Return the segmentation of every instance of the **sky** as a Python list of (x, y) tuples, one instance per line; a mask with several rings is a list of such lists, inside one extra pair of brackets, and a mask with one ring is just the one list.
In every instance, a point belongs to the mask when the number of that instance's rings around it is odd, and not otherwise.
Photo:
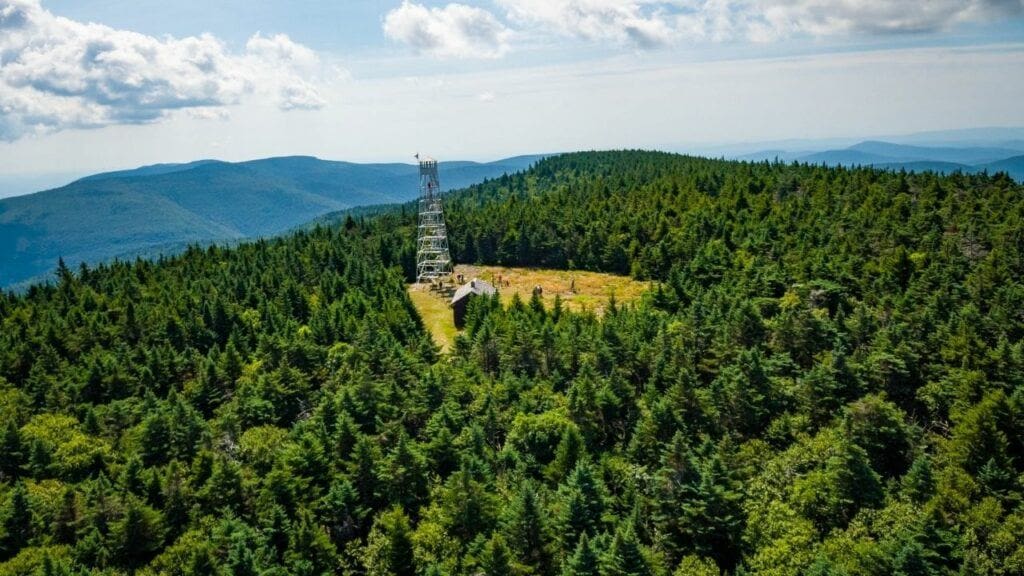
[(441, 159), (487, 160), (521, 154), (604, 148), (698, 149), (720, 144), (800, 138), (846, 138), (987, 126), (1024, 126), (1024, 0), (500, 0), (454, 3), (413, 0), (282, 1), (272, 0), (0, 0), (0, 196), (20, 192), (88, 173), (147, 164), (213, 158), (236, 160), (298, 154), (353, 161), (409, 161), (417, 151)]

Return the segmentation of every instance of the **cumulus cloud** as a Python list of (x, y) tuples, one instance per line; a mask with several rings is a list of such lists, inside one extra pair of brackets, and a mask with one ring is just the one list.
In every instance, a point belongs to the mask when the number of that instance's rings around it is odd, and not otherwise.
[(511, 31), (490, 12), (480, 8), (454, 3), (438, 8), (431, 8), (405, 0), (399, 7), (388, 12), (385, 17), (383, 27), (385, 35), (391, 39), (408, 45), (420, 52), (438, 57), (473, 58), (497, 58), (507, 53)]
[(232, 54), (222, 42), (210, 35), (181, 38), (159, 38), (97, 24), (83, 23), (57, 16), (44, 9), (37, 0), (0, 0), (0, 140), (13, 140), (27, 134), (51, 132), (71, 128), (86, 128), (157, 121), (180, 109), (199, 117), (221, 117), (220, 108), (235, 104), (248, 95), (269, 91), (282, 109), (323, 107), (324, 103), (313, 86), (302, 78), (316, 67), (316, 54), (283, 35), (267, 37), (257, 34), (250, 39), (243, 54)]
[(317, 55), (310, 49), (294, 42), (286, 35), (279, 34), (266, 38), (257, 32), (246, 44), (247, 55), (257, 69), (264, 68), (268, 71), (272, 71), (279, 81), (271, 84), (277, 84), (277, 105), (283, 110), (311, 110), (323, 108), (326, 103), (315, 87), (303, 78), (314, 73), (320, 65)]

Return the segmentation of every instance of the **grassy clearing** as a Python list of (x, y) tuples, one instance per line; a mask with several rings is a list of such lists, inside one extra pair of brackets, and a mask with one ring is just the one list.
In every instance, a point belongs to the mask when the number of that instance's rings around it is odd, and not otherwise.
[[(498, 286), (502, 302), (507, 305), (516, 293), (525, 303), (531, 298), (534, 287), (540, 285), (543, 291), (542, 299), (546, 307), (552, 308), (556, 294), (560, 296), (565, 309), (576, 311), (588, 310), (601, 315), (613, 293), (618, 303), (627, 303), (637, 299), (650, 288), (650, 282), (639, 282), (628, 277), (592, 272), (462, 265), (455, 268), (455, 275), (461, 274), (467, 282), (473, 278), (487, 280)], [(454, 327), (451, 309), (448, 304), (449, 299), (429, 290), (426, 286), (413, 284), (409, 286), (409, 294), (426, 327), (433, 336), (436, 343), (445, 351), (450, 349), (458, 332)]]
[(450, 350), (457, 334), (448, 298), (429, 290), (426, 285), (412, 284), (408, 288), (409, 295), (426, 328), (433, 337), (435, 343), (444, 351)]

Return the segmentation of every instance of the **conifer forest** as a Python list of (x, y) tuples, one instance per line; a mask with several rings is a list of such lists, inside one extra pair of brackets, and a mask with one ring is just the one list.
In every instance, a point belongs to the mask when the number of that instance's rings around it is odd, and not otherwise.
[(178, 255), (58, 268), (56, 280), (0, 296), (0, 575), (704, 576), (1024, 575), (1024, 188), (1004, 173), (943, 175), (775, 162), (738, 162), (641, 151), (567, 153), (444, 196), (452, 256), (461, 263), (611, 272), (653, 282), (638, 302), (579, 312), (529, 299), (474, 298), (453, 349), (443, 354), (430, 338), (405, 289), (415, 276), (416, 209), (413, 204), (343, 214), (281, 236), (229, 246), (194, 246)]

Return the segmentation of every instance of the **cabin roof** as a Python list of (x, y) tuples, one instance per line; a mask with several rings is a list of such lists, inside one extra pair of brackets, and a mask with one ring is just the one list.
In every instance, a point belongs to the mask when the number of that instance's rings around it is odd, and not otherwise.
[(494, 295), (497, 291), (495, 287), (490, 283), (486, 281), (475, 278), (457, 289), (452, 298), (451, 303), (453, 304), (471, 295)]

